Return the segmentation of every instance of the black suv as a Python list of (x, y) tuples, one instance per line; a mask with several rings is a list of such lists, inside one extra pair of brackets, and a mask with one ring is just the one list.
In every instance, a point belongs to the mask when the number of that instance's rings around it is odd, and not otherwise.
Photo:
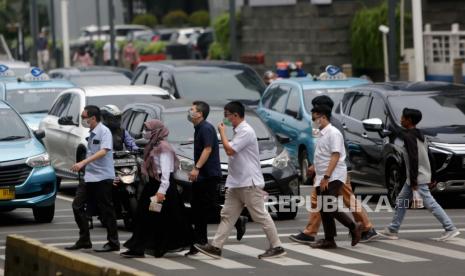
[(336, 116), (342, 123), (348, 145), (349, 157), (352, 168), (351, 174), (353, 182), (367, 185), (387, 187), (389, 199), (393, 204), (404, 183), (406, 176), (405, 163), (402, 152), (403, 142), (399, 137), (401, 131), (400, 120), (402, 111), (405, 107), (418, 109), (423, 113), (423, 118), (417, 127), (423, 131), (427, 138), (430, 149), (435, 159), (438, 184), (432, 192), (439, 193), (445, 193), (449, 192), (460, 193), (465, 192), (465, 86), (436, 82), (396, 82), (392, 83), (371, 84), (355, 87), (348, 90), (336, 110)]
[[(187, 178), (194, 165), (193, 157), (194, 153), (193, 137), (194, 127), (187, 119), (187, 112), (191, 106), (189, 102), (179, 100), (162, 102), (155, 104), (131, 104), (125, 107), (122, 117), (122, 126), (135, 138), (140, 138), (144, 122), (150, 119), (161, 119), (170, 131), (168, 140), (173, 147), (180, 161), (180, 167), (174, 177), (186, 205), (191, 202), (191, 183)], [(279, 202), (268, 200), (267, 206), (275, 205), (279, 219), (294, 219), (297, 213), (297, 208), (292, 211), (289, 204), (291, 199), (297, 203), (300, 199), (291, 197), (300, 195), (298, 172), (290, 160), (287, 152), (253, 110), (246, 110), (246, 119), (256, 132), (259, 146), (261, 165), (265, 183), (264, 190), (276, 200), (280, 196), (288, 196)], [(220, 143), (220, 158), (223, 177), (218, 189), (220, 203), (224, 202), (225, 188), (225, 182), (228, 170), (227, 157)], [(211, 107), (208, 119), (214, 126), (223, 120), (224, 112), (223, 107)], [(232, 128), (227, 128), (228, 137), (232, 137)], [(277, 208), (279, 204), (284, 205), (282, 209)], [(219, 209), (217, 213), (219, 219)]]

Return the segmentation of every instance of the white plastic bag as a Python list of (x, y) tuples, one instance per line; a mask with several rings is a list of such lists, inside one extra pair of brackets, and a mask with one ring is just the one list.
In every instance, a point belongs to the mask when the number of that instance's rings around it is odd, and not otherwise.
[(414, 208), (419, 209), (424, 208), (423, 199), (420, 194), (417, 190), (413, 190), (413, 197), (412, 208)]

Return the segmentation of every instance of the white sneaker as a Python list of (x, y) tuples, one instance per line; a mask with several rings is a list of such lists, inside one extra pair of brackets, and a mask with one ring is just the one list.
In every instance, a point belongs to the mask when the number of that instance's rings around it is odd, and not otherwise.
[(380, 235), (386, 238), (393, 240), (397, 240), (399, 239), (398, 234), (399, 233), (391, 231), (387, 226), (383, 231), (379, 232)]
[(439, 241), (444, 241), (449, 240), (459, 235), (461, 235), (460, 234), (459, 230), (456, 229), (451, 231), (446, 231), (438, 238), (434, 238), (434, 240)]

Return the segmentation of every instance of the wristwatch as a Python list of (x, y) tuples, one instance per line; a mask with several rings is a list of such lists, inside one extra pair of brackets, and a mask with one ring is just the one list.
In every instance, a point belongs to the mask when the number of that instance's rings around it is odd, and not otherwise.
[(331, 179), (330, 178), (330, 176), (328, 175), (324, 175), (323, 178), (327, 180)]

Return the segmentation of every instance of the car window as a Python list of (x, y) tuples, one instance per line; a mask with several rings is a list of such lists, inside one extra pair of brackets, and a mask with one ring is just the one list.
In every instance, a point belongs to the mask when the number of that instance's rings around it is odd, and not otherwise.
[(118, 95), (113, 95), (95, 96), (87, 97), (87, 101), (86, 104), (91, 105), (95, 105), (101, 107), (110, 104), (115, 105), (119, 108), (123, 110), (126, 105), (133, 103), (144, 103), (148, 104), (159, 103), (163, 99), (169, 99), (169, 95), (150, 95), (145, 94), (145, 95), (138, 94), (132, 93), (134, 94)]
[(262, 98), (262, 104), (265, 108), (270, 109), (272, 101), (273, 96), (276, 91), (279, 87), (278, 85), (273, 85), (268, 89), (266, 93)]
[(164, 89), (170, 93), (170, 94), (174, 94), (175, 92), (172, 75), (166, 72), (162, 72), (161, 77), (161, 83), (160, 87)]
[(143, 124), (147, 118), (148, 114), (144, 112), (135, 112), (133, 116), (132, 115), (132, 120), (128, 129), (128, 130), (131, 135), (132, 136), (136, 138), (140, 137), (141, 132), (143, 127)]
[(0, 131), (0, 141), (17, 140), (21, 139), (30, 138), (30, 134), (28, 129), (25, 123), (21, 119), (16, 112), (11, 109), (7, 108), (0, 108), (0, 129), (3, 131)]
[(56, 108), (53, 113), (52, 115), (56, 116), (57, 117), (62, 117), (65, 113), (69, 107), (68, 105), (70, 101), (71, 97), (71, 94), (65, 94), (61, 96), (61, 100), (60, 98), (56, 103)]
[(285, 113), (294, 117), (295, 117), (299, 114), (300, 108), (299, 92), (298, 91), (296, 88), (291, 88), (291, 90), (289, 96)]
[(30, 113), (47, 113), (52, 105), (57, 96), (66, 88), (21, 88), (23, 89), (7, 90), (6, 93), (6, 100), (15, 108), (17, 112), (21, 114)]
[(273, 95), (273, 97), (271, 107), (272, 110), (283, 113), (289, 91), (289, 87), (281, 86), (280, 85)]
[(369, 103), (370, 97), (369, 97), (365, 95), (356, 95), (354, 99), (351, 106), (349, 113), (349, 116), (353, 118), (361, 121), (365, 119), (366, 119), (366, 113), (367, 107)]
[(134, 72), (134, 77), (132, 81), (132, 84), (135, 84), (140, 85), (145, 84), (146, 75), (146, 67), (139, 67), (138, 69), (137, 67), (135, 74)]
[(313, 105), (312, 102), (314, 98), (320, 96), (325, 95), (329, 96), (332, 100), (334, 104), (333, 108), (333, 112), (335, 111), (340, 102), (343, 97), (345, 92), (345, 88), (333, 88), (329, 89), (306, 89), (303, 91), (303, 95), (304, 103), (306, 111), (310, 114), (312, 109), (313, 109)]
[(129, 123), (133, 113), (131, 110), (127, 110), (123, 112), (122, 116), (122, 120), (121, 124), (122, 128), (127, 129), (128, 129), (128, 123)]
[(57, 116), (59, 108), (60, 108), (62, 101), (63, 103), (64, 96), (65, 95), (61, 96), (55, 101), (55, 102), (50, 110), (48, 114), (50, 115)]
[(386, 106), (384, 100), (381, 98), (377, 96), (374, 96), (372, 100), (369, 113), (369, 118), (378, 118), (382, 120), (383, 124), (386, 124), (387, 114)]
[(150, 71), (147, 75), (146, 79), (144, 83), (144, 84), (158, 86), (156, 87), (160, 87), (161, 81), (161, 76), (159, 76), (159, 72), (157, 71)]
[(75, 95), (73, 95), (70, 102), (69, 107), (65, 116), (69, 116), (73, 118), (72, 119), (73, 123), (78, 124), (79, 122), (79, 117), (81, 112), (80, 108), (80, 100), (79, 96)]

